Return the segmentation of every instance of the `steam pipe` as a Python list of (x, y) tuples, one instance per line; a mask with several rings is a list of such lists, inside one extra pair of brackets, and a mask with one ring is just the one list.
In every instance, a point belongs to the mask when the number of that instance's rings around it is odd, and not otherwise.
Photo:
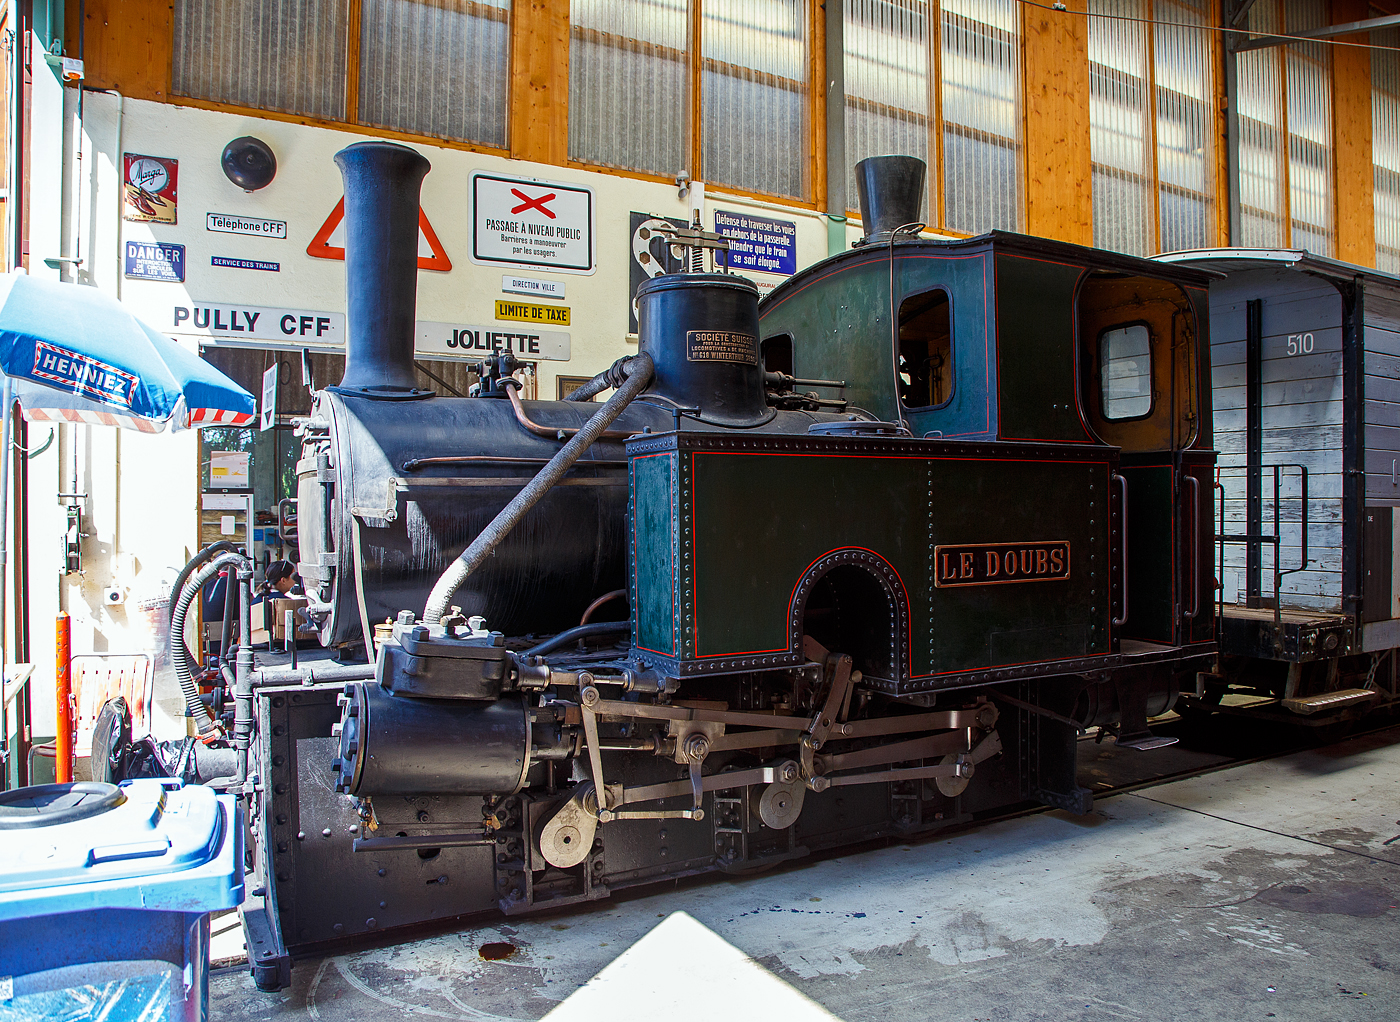
[(421, 183), (430, 168), (428, 160), (410, 147), (382, 142), (359, 142), (340, 151), (334, 156), (344, 181), (345, 258), (347, 287), (347, 328), (345, 370), (337, 391), (377, 398), (418, 398), (431, 396), (432, 391), (418, 389), (414, 368), (417, 262)]
[(630, 631), (630, 621), (589, 622), (559, 633), (543, 642), (520, 653), (520, 657), (540, 656), (565, 646), (576, 640), (588, 637), (620, 633)]
[(176, 671), (188, 710), (196, 722), (201, 740), (211, 740), (218, 736), (219, 728), (208, 708), (200, 701), (197, 687), (192, 677), (189, 653), (183, 639), (185, 620), (189, 607), (207, 581), (228, 565), (247, 565), (246, 559), (238, 553), (223, 553), (202, 569), (189, 581), (181, 595), (172, 615), (169, 646), (171, 659)]
[(626, 365), (627, 380), (553, 458), (511, 501), (440, 576), (429, 595), (423, 618), (426, 623), (435, 624), (439, 622), (452, 596), (471, 572), (483, 562), (535, 504), (550, 490), (588, 448), (644, 389), (654, 376), (654, 364), (649, 354), (642, 352), (630, 359)]

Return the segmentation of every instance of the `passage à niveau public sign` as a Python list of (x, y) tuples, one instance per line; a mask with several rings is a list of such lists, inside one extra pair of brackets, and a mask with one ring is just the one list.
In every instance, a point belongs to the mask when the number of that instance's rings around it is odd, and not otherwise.
[(595, 269), (594, 221), (595, 205), (592, 188), (528, 179), (514, 178), (480, 172), (471, 177), (472, 207), (472, 260), (478, 263), (523, 266), (572, 273), (592, 273)]

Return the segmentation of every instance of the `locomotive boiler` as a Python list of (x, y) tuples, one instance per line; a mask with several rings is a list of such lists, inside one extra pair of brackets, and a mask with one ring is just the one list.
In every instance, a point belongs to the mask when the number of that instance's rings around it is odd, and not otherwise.
[[(1033, 801), (1085, 813), (1092, 799), (1075, 778), (1076, 733), (1097, 724), (1138, 749), (1162, 744), (1147, 725), (1213, 651), (1210, 375), (1203, 273), (1009, 234), (935, 243), (911, 235), (920, 186), (901, 198), (892, 184), (923, 175), (918, 161), (884, 157), (861, 165), (864, 242), (789, 279), (761, 304), (753, 283), (722, 271), (666, 274), (639, 289), (639, 350), (591, 382), (582, 396), (614, 391), (605, 403), (523, 401), (508, 352), (483, 363), (478, 395), (451, 399), (417, 390), (412, 371), (418, 189), (428, 162), (404, 146), (360, 142), (336, 156), (346, 180), (348, 332), (345, 378), (316, 395), (299, 464), (300, 566), (324, 644), (364, 649), (371, 664), (254, 673), (253, 833), (259, 892), (244, 910), (250, 959), (260, 986), (285, 986), (292, 957), (395, 928), (497, 909), (511, 915), (593, 900), (625, 887), (714, 870), (741, 873), (855, 841), (936, 830), (1003, 806)], [(696, 227), (669, 237), (695, 258), (724, 242)]]

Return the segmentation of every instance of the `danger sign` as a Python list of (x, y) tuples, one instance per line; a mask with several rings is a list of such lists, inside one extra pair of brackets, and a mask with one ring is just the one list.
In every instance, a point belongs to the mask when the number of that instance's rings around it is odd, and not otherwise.
[(479, 263), (541, 267), (560, 272), (591, 273), (595, 270), (594, 235), (594, 194), (590, 188), (537, 180), (508, 178), (479, 172), (472, 175), (472, 259)]
[[(345, 256), (344, 197), (335, 207), (307, 247), (307, 254), (313, 257), (344, 260)], [(428, 219), (420, 207), (419, 214), (418, 257), (418, 268), (443, 271), (451, 271), (452, 264)]]

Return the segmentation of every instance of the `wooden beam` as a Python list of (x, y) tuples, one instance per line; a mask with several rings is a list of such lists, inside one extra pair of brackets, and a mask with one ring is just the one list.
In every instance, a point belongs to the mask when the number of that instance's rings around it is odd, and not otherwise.
[(518, 0), (513, 7), (509, 109), (510, 113), (509, 149), (514, 158), (558, 165), (566, 164), (568, 156), (568, 107), (570, 36), (568, 0)]
[[(1372, 106), (1371, 51), (1352, 47), (1332, 47), (1334, 78), (1334, 138), (1336, 214), (1336, 256), (1341, 260), (1370, 267), (1375, 265), (1375, 226), (1373, 204), (1374, 175), (1372, 147)], [(1368, 0), (1334, 0), (1332, 7), (1333, 23), (1343, 23), (1366, 18), (1369, 8)], [(1367, 42), (1370, 38), (1365, 34), (1343, 37), (1348, 41)]]
[[(808, 20), (808, 132), (810, 139), (808, 150), (811, 154), (806, 171), (806, 186), (802, 197), (812, 200), (818, 210), (827, 209), (827, 177), (826, 173), (827, 145), (827, 75), (826, 20), (827, 16), (843, 18), (843, 4), (831, 3), (829, 13), (827, 4), (812, 0)], [(844, 94), (838, 101), (844, 103)]]
[[(116, 90), (126, 97), (168, 102), (173, 42), (172, 0), (86, 0), (83, 33), (84, 84), (91, 88)], [(71, 54), (77, 52), (79, 3), (66, 4), (66, 24)]]
[(1026, 230), (1029, 234), (1085, 245), (1093, 243), (1093, 221), (1089, 108), (1090, 85), (1087, 36), (1086, 0), (1067, 0), (1068, 11), (1061, 12), (1023, 4), (1022, 27), (1024, 59)]

